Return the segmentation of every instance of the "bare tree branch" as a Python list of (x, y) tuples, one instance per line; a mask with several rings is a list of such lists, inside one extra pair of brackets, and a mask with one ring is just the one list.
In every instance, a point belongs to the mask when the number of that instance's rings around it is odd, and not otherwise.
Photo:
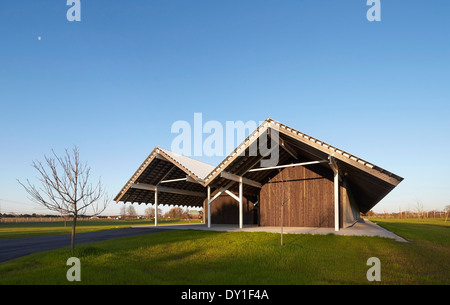
[[(44, 156), (45, 164), (39, 161), (33, 161), (31, 166), (36, 169), (39, 174), (38, 181), (41, 183), (39, 189), (27, 179), (27, 184), (17, 181), (22, 185), (29, 195), (31, 200), (45, 207), (50, 210), (63, 214), (68, 214), (73, 217), (72, 236), (72, 250), (74, 247), (74, 242), (76, 222), (78, 216), (86, 214), (88, 208), (91, 207), (92, 211), (91, 215), (98, 215), (105, 210), (109, 202), (109, 198), (106, 193), (99, 178), (97, 185), (93, 185), (89, 182), (90, 174), (90, 169), (86, 163), (81, 163), (79, 156), (79, 150), (75, 145), (70, 153), (66, 148), (64, 157), (58, 156), (52, 149), (53, 157)], [(101, 206), (98, 201), (102, 201)]]

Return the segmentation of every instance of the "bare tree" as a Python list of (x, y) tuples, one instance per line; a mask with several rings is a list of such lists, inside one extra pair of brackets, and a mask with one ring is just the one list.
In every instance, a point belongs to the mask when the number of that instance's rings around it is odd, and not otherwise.
[(137, 215), (137, 213), (134, 207), (135, 206), (130, 205), (129, 207), (128, 205), (127, 213), (130, 218), (135, 218)]
[(180, 207), (173, 207), (166, 213), (166, 217), (167, 216), (171, 218), (183, 218), (184, 214), (184, 212), (182, 208)]
[(424, 218), (424, 204), (419, 200), (416, 201), (416, 205), (415, 209), (417, 213), (417, 217), (420, 218)]
[[(63, 214), (67, 214), (73, 218), (72, 226), (71, 247), (73, 251), (75, 244), (75, 237), (76, 225), (78, 216), (85, 215), (89, 207), (92, 208), (92, 215), (98, 215), (106, 209), (108, 202), (108, 198), (101, 183), (100, 178), (96, 185), (92, 185), (89, 181), (90, 173), (90, 169), (87, 164), (80, 161), (78, 148), (75, 145), (72, 151), (72, 155), (66, 148), (64, 157), (58, 157), (52, 149), (53, 157), (44, 156), (45, 160), (44, 164), (39, 161), (33, 161), (32, 165), (38, 172), (40, 176), (38, 179), (41, 184), (38, 188), (27, 179), (27, 186), (18, 180), (28, 193), (31, 200), (45, 207), (50, 210)], [(101, 205), (98, 203), (102, 201)]]
[(149, 207), (145, 209), (144, 212), (147, 218), (149, 218), (149, 219), (154, 217), (155, 213), (155, 209), (153, 207)]
[(445, 222), (447, 222), (448, 216), (450, 212), (450, 205), (448, 205), (444, 208), (445, 216)]
[(125, 219), (127, 214), (126, 210), (126, 206), (125, 205), (121, 207), (120, 210), (120, 219)]

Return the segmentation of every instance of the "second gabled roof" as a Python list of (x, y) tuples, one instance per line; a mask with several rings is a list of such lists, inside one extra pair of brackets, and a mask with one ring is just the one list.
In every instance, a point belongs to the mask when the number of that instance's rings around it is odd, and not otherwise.
[[(189, 175), (191, 182), (183, 181), (176, 181), (165, 184), (173, 190), (175, 189), (194, 194), (200, 193), (204, 193), (203, 178), (208, 173), (215, 167), (208, 164), (173, 152), (162, 148), (156, 147), (143, 162), (114, 199), (116, 201), (144, 203), (154, 203), (154, 190), (133, 187), (133, 185), (155, 186), (160, 184), (162, 180), (182, 179)], [(161, 192), (158, 198), (158, 202), (162, 204), (202, 206), (204, 197), (194, 196), (185, 195), (180, 192), (169, 193)]]
[(202, 182), (207, 175), (214, 169), (214, 166), (180, 154), (162, 148), (158, 148), (166, 157), (170, 159), (175, 163), (179, 165), (180, 167), (185, 169), (187, 173), (197, 180), (197, 181)]

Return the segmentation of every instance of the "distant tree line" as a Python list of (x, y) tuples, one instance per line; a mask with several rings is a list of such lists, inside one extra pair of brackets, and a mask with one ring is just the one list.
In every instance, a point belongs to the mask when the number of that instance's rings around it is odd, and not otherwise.
[[(67, 215), (63, 215), (47, 214), (38, 214), (34, 213), (30, 214), (24, 213), (26, 214), (8, 213), (0, 213), (0, 217), (5, 218), (53, 218), (57, 219), (64, 218), (68, 218), (71, 216)], [(81, 215), (80, 218), (89, 218), (92, 216), (86, 215)], [(105, 218), (108, 216), (100, 216), (99, 217)]]
[(400, 207), (398, 212), (388, 212), (384, 211), (383, 213), (376, 213), (371, 210), (364, 214), (360, 214), (363, 216), (373, 217), (380, 218), (399, 218), (397, 219), (406, 218), (445, 218), (446, 222), (450, 214), (450, 205), (445, 206), (444, 210), (425, 210), (424, 205), (419, 201), (414, 208), (410, 210), (402, 211)]
[[(170, 209), (170, 210), (163, 214), (162, 209), (158, 208), (158, 217), (168, 218), (173, 219), (201, 219), (202, 215), (202, 211), (196, 214), (191, 214), (188, 209), (184, 209), (180, 207), (174, 207)], [(128, 207), (124, 206), (120, 207), (120, 219), (135, 219), (140, 217), (136, 211), (133, 205), (129, 205)], [(148, 219), (154, 219), (155, 215), (155, 209), (151, 206), (144, 209), (144, 217)]]

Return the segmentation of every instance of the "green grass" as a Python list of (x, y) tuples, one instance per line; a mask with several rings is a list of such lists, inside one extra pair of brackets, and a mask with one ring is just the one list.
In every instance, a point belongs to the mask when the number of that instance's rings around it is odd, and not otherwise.
[(370, 220), (377, 223), (388, 230), (393, 231), (397, 234), (408, 240), (417, 242), (418, 243), (426, 243), (430, 245), (435, 244), (440, 244), (450, 248), (450, 221), (445, 222), (445, 218), (436, 218), (420, 219), (416, 218), (398, 219), (383, 219), (379, 218)]
[(275, 233), (221, 232), (186, 230), (177, 230), (79, 245), (74, 252), (67, 248), (38, 253), (0, 264), (0, 284), (74, 284), (66, 280), (67, 259), (72, 256), (78, 257), (81, 262), (81, 284), (257, 284), (378, 284), (366, 280), (366, 273), (370, 266), (365, 265), (369, 257), (378, 257), (381, 262), (381, 284), (450, 284), (450, 267), (449, 224), (443, 223), (376, 220), (380, 225), (388, 227), (411, 242), (404, 243), (385, 238), (352, 236), (284, 234), (284, 247), (280, 247), (280, 235)]
[[(0, 223), (0, 239), (19, 238), (47, 235), (64, 234), (70, 234), (71, 232), (72, 221), (62, 222), (25, 223)], [(154, 221), (142, 220), (84, 220), (77, 222), (76, 233), (90, 232), (94, 231), (124, 228), (141, 225), (154, 225)], [(189, 223), (189, 221), (181, 221), (177, 220), (173, 221), (165, 220), (159, 220), (157, 225), (164, 225)], [(191, 223), (201, 223), (201, 220), (191, 220)]]

